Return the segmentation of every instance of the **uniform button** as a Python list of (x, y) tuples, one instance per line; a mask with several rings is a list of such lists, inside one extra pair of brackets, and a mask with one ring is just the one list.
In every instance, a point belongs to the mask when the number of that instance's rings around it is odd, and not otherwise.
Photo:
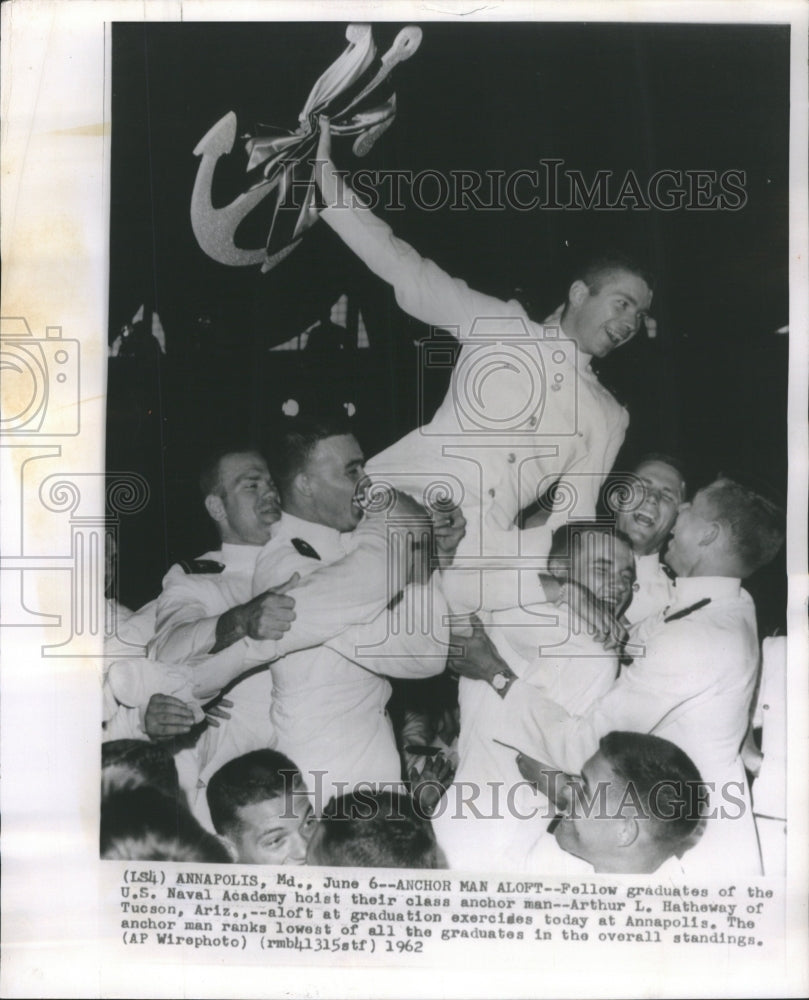
[(507, 457), (507, 459), (508, 463), (513, 464), (516, 460), (516, 455), (513, 453), (509, 453)]
[(491, 497), (495, 497), (496, 493), (495, 489), (491, 487), (488, 491), (489, 496)]

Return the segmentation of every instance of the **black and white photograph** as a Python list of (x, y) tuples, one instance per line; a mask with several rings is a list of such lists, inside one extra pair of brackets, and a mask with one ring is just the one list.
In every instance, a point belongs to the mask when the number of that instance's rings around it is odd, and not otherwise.
[[(23, 885), (57, 884), (58, 913), (74, 911), (75, 970), (42, 995), (126, 995), (142, 969), (144, 995), (288, 995), (427, 996), (438, 968), (456, 976), (445, 995), (619, 995), (644, 983), (652, 996), (741, 994), (775, 980), (786, 996), (806, 989), (800, 909), (807, 873), (799, 842), (807, 820), (798, 740), (806, 727), (806, 152), (805, 8), (697, 18), (650, 2), (633, 21), (573, 4), (563, 13), (527, 4), (460, 17), (396, 5), (383, 21), (365, 7), (290, 9), (288, 19), (255, 4), (229, 19), (217, 5), (196, 5), (189, 17), (84, 5), (73, 23), (53, 4), (10, 4), (36, 56), (5, 70), (2, 107), (39, 125), (8, 129), (3, 230), (3, 633), (15, 662), (4, 670), (4, 759), (29, 771), (5, 785), (5, 854), (16, 866), (4, 899), (8, 996), (35, 995)], [(39, 947), (48, 968), (71, 944), (48, 918)], [(42, 871), (54, 828), (72, 829), (63, 866)], [(88, 988), (81, 977), (103, 953), (116, 963)], [(277, 983), (254, 978), (262, 963), (279, 972)], [(88, 93), (98, 119), (77, 113)], [(48, 809), (31, 805), (52, 784)]]

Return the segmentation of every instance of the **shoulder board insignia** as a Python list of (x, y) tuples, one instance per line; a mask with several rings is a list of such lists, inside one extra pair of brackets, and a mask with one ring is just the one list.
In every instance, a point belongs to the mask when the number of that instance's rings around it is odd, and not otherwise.
[(293, 538), (291, 541), (298, 553), (306, 557), (320, 560), (320, 557), (314, 548), (304, 540), (299, 538)]
[(211, 574), (217, 574), (221, 573), (226, 569), (225, 565), (215, 560), (200, 559), (198, 560), (181, 560), (179, 564), (186, 574), (192, 575)]
[(685, 618), (695, 611), (711, 603), (711, 598), (705, 598), (681, 610), (664, 618), (664, 623), (668, 623)]

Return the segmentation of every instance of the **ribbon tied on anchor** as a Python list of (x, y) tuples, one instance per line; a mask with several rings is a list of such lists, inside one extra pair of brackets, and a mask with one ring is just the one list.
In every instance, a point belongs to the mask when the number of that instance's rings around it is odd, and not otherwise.
[[(262, 265), (262, 273), (270, 270), (293, 251), (318, 216), (314, 155), (319, 141), (319, 117), (328, 116), (334, 136), (355, 136), (352, 151), (357, 158), (366, 155), (383, 132), (391, 126), (397, 109), (395, 92), (374, 105), (375, 92), (385, 82), (396, 65), (412, 57), (421, 43), (421, 30), (413, 25), (401, 30), (388, 51), (379, 60), (370, 25), (349, 25), (345, 33), (349, 46), (317, 80), (299, 116), (299, 127), (292, 132), (275, 129), (264, 129), (272, 134), (246, 136), (247, 174), (253, 183), (227, 206), (215, 207), (210, 196), (217, 160), (232, 151), (236, 139), (237, 121), (234, 111), (227, 114), (214, 125), (198, 143), (193, 153), (201, 157), (191, 199), (191, 224), (200, 248), (212, 259), (230, 266)], [(239, 248), (234, 241), (237, 228), (250, 212), (272, 194), (276, 199), (265, 248)]]

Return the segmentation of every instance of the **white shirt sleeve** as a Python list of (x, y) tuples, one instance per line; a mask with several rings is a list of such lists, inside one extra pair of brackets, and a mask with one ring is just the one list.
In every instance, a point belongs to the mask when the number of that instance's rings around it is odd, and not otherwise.
[(216, 628), (219, 616), (227, 609), (217, 583), (196, 575), (187, 575), (180, 566), (172, 566), (163, 581), (163, 590), (157, 602), (156, 632), (149, 646), (149, 656), (171, 663), (187, 663), (209, 653), (216, 643)]
[[(450, 276), (431, 260), (422, 258), (414, 248), (394, 235), (390, 227), (371, 212), (348, 186), (344, 185), (344, 194), (340, 200), (326, 201), (332, 206), (322, 212), (322, 217), (354, 253), (378, 276), (392, 285), (398, 303), (403, 310), (418, 320), (436, 327), (445, 328), (464, 336), (468, 333), (476, 319), (485, 318), (498, 320), (526, 316), (518, 302), (506, 302), (471, 289), (465, 281)], [(331, 165), (326, 165), (326, 176)]]
[(275, 642), (244, 639), (246, 662), (250, 665), (266, 662), (289, 653), (323, 644), (351, 626), (373, 621), (388, 603), (388, 559), (387, 529), (383, 518), (365, 519), (355, 531), (355, 547), (335, 563), (318, 565), (312, 570), (312, 560), (299, 554), (292, 546), (276, 547), (270, 542), (258, 556), (253, 583), (253, 593), (258, 594), (284, 582), (295, 572), (305, 569), (310, 571), (289, 594), (295, 599), (295, 619), (290, 630)]

